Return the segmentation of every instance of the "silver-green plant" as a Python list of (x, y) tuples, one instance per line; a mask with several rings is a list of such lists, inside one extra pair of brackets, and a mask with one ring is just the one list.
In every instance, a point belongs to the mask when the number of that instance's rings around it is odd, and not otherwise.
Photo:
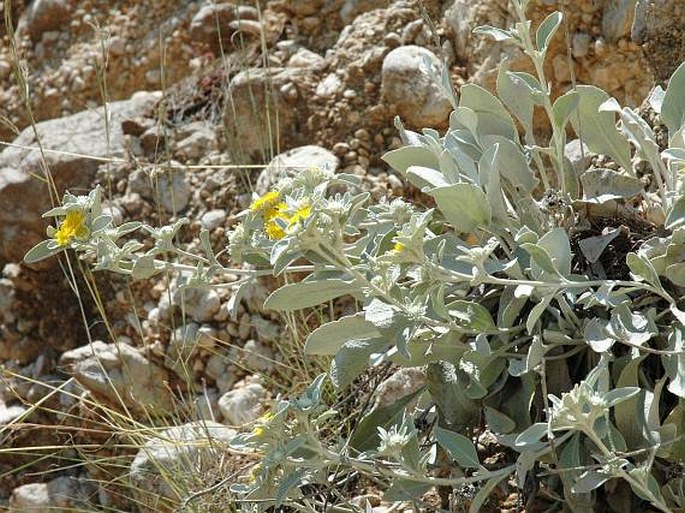
[[(245, 510), (263, 510), (286, 501), (301, 510), (316, 511), (323, 499), (303, 493), (303, 486), (330, 486), (330, 476), (359, 471), (388, 481), (387, 498), (417, 501), (430, 486), (477, 485), (469, 510), (478, 511), (494, 489), (513, 475), (521, 487), (537, 462), (548, 470), (546, 492), (577, 512), (592, 511), (597, 490), (612, 478), (626, 481), (637, 496), (662, 512), (676, 511), (685, 504), (684, 481), (656, 471), (656, 463), (677, 468), (685, 459), (685, 309), (681, 301), (685, 278), (685, 198), (682, 175), (685, 158), (685, 63), (677, 69), (665, 91), (657, 87), (648, 101), (668, 130), (668, 149), (661, 150), (654, 131), (635, 110), (624, 107), (595, 86), (579, 86), (554, 100), (543, 67), (547, 47), (563, 19), (561, 13), (550, 14), (533, 34), (525, 13), (527, 0), (512, 0), (519, 21), (509, 30), (483, 26), (476, 31), (516, 44), (532, 59), (537, 76), (500, 68), (496, 95), (472, 83), (462, 87), (446, 134), (427, 128), (419, 135), (396, 123), (405, 146), (386, 154), (383, 160), (434, 201), (435, 208), (421, 211), (403, 199), (375, 203), (360, 189), (358, 177), (313, 168), (281, 180), (272, 191), (254, 201), (230, 236), (229, 251), (235, 263), (250, 263), (258, 269), (241, 271), (232, 301), (236, 306), (245, 287), (262, 274), (309, 273), (305, 279), (284, 285), (269, 296), (263, 307), (288, 313), (349, 296), (355, 297), (360, 310), (316, 328), (305, 342), (305, 354), (331, 356), (330, 379), (337, 389), (346, 390), (367, 370), (385, 363), (426, 369), (427, 386), (391, 406), (366, 413), (347, 439), (330, 436), (339, 414), (321, 403), (321, 376), (300, 399), (279, 401), (252, 433), (236, 440), (236, 447), (263, 455), (249, 482), (232, 487)], [(173, 243), (182, 222), (156, 230), (136, 222), (113, 227), (94, 194), (87, 198), (65, 197), (64, 206), (46, 213), (64, 220), (25, 259), (32, 262), (72, 247), (97, 267), (145, 279), (168, 268), (183, 274), (182, 286), (213, 286), (226, 270), (213, 254), (206, 231), (201, 236), (204, 256), (191, 256)], [(485, 428), (519, 455), (511, 465), (493, 470), (482, 463), (472, 439)], [(591, 151), (607, 156), (614, 164), (575, 172), (564, 153), (569, 122)], [(631, 229), (637, 240), (625, 253), (625, 274), (601, 266), (602, 257)], [(532, 114), (537, 105), (547, 113), (552, 133), (549, 144), (536, 140)], [(147, 252), (136, 239), (119, 246), (119, 238), (141, 227), (157, 241)], [(417, 417), (434, 417), (435, 427), (418, 429)], [(169, 256), (196, 259), (196, 267), (174, 263)], [(405, 409), (415, 399), (419, 407)], [(589, 228), (607, 227), (599, 234)]]

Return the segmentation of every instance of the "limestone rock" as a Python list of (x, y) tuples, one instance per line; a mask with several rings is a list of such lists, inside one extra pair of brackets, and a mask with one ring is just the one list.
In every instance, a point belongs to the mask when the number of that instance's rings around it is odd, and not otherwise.
[(223, 209), (214, 209), (204, 213), (200, 220), (202, 227), (206, 229), (210, 232), (219, 227), (223, 225), (226, 219), (227, 215), (226, 211)]
[(638, 0), (631, 32), (631, 36), (634, 41), (643, 45), (643, 51), (650, 66), (659, 80), (667, 80), (680, 63), (685, 61), (685, 11), (685, 3), (681, 0)]
[(395, 403), (399, 400), (416, 391), (426, 384), (426, 376), (421, 368), (408, 368), (402, 368), (393, 374), (379, 385), (377, 395), (376, 408), (382, 408)]
[(262, 409), (262, 402), (266, 396), (266, 391), (261, 385), (253, 383), (226, 393), (219, 399), (219, 407), (223, 415), (225, 423), (232, 425), (242, 425), (254, 421), (260, 416)]
[(82, 348), (64, 353), (59, 362), (84, 388), (114, 404), (119, 404), (119, 398), (125, 402), (127, 407), (136, 412), (154, 415), (166, 415), (173, 407), (173, 397), (166, 384), (170, 378), (167, 371), (149, 360), (137, 349), (123, 343), (104, 344), (100, 342), (87, 347), (90, 351)]
[(236, 74), (229, 83), (227, 99), (224, 108), (224, 122), (229, 155), (234, 162), (266, 162), (277, 143), (291, 147), (305, 141), (304, 125), (309, 115), (308, 100), (313, 94), (317, 81), (314, 77), (314, 70), (310, 67), (305, 68), (272, 68), (267, 70), (260, 68), (246, 69)]
[[(218, 465), (224, 448), (236, 436), (236, 431), (215, 422), (198, 421), (170, 428), (161, 432), (159, 436), (151, 439), (140, 449), (131, 465), (129, 478), (141, 512), (164, 512), (173, 510), (173, 506), (182, 500), (177, 491), (190, 488), (190, 482), (194, 475)], [(167, 479), (185, 479), (187, 483), (170, 483)]]
[[(87, 190), (102, 158), (111, 157), (120, 158), (124, 156), (124, 137), (120, 127), (123, 120), (131, 117), (145, 109), (158, 99), (158, 94), (137, 95), (135, 99), (110, 103), (108, 107), (110, 135), (108, 144), (103, 108), (86, 111), (71, 116), (37, 123), (37, 130), (43, 146), (47, 163), (60, 195), (67, 189)], [(19, 262), (32, 245), (44, 238), (46, 222), (40, 215), (51, 205), (47, 186), (32, 175), (43, 177), (43, 169), (33, 130), (29, 126), (13, 142), (17, 147), (7, 147), (0, 155), (0, 264), (7, 261)]]
[(24, 485), (14, 489), (10, 498), (10, 512), (23, 513), (39, 513), (75, 511), (91, 511), (95, 509), (92, 498), (97, 496), (97, 485), (89, 480), (64, 476), (52, 480), (47, 483), (33, 483)]
[(333, 153), (326, 149), (315, 145), (308, 145), (293, 149), (276, 156), (260, 174), (257, 181), (255, 189), (257, 193), (261, 195), (265, 193), (283, 176), (294, 176), (302, 170), (313, 166), (329, 170), (335, 172), (338, 168), (339, 164), (339, 160)]
[(222, 45), (226, 52), (231, 44), (231, 36), (236, 32), (230, 28), (230, 24), (237, 20), (255, 20), (259, 17), (256, 8), (249, 6), (238, 6), (231, 3), (212, 3), (204, 4), (193, 18), (190, 24), (189, 31), (191, 39), (196, 42), (205, 44), (215, 52), (220, 52)]
[(382, 94), (384, 103), (389, 106), (394, 106), (394, 112), (411, 126), (420, 128), (437, 126), (445, 123), (452, 109), (450, 102), (445, 94), (436, 83), (426, 66), (432, 67), (437, 75), (440, 64), (436, 56), (428, 50), (418, 46), (411, 45), (399, 47), (388, 53), (383, 62), (382, 71)]

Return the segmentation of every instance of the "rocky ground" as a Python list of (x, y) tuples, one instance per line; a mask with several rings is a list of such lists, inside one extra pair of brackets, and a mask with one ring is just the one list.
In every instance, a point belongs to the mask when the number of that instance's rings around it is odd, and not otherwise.
[[(250, 203), (252, 189), (263, 194), (280, 170), (319, 164), (359, 175), (376, 198), (405, 194), (403, 182), (383, 165), (379, 156), (400, 144), (392, 119), (398, 114), (409, 128), (444, 128), (452, 105), (422, 62), (446, 62), (455, 86), (468, 81), (492, 88), (499, 65), (523, 69), (528, 65), (518, 52), (471, 34), (477, 24), (505, 26), (511, 22), (506, 0), (272, 0), (233, 2), (99, 0), (10, 2), (12, 26), (0, 24), (0, 141), (10, 143), (0, 155), (0, 447), (17, 449), (0, 453), (0, 504), (25, 512), (30, 508), (160, 510), (156, 495), (175, 497), (161, 482), (147, 452), (131, 450), (122, 440), (120, 411), (126, 410), (130, 430), (138, 430), (150, 411), (174, 411), (178, 425), (202, 418), (213, 421), (212, 436), (222, 440), (260, 415), (266, 400), (303, 384), (323, 363), (310, 361), (311, 369), (297, 369), (292, 357), (292, 327), (259, 308), (269, 283), (244, 297), (237, 321), (229, 319), (227, 305), (232, 289), (182, 294), (171, 279), (132, 283), (110, 275), (74, 275), (83, 300), (79, 304), (57, 260), (34, 266), (21, 265), (23, 254), (44, 235), (46, 225), (40, 216), (54, 199), (40, 180), (47, 163), (58, 189), (82, 194), (101, 183), (107, 199), (106, 207), (117, 221), (144, 220), (155, 227), (188, 216), (181, 238), (191, 251), (198, 248), (200, 228), (209, 229), (215, 250), (220, 250), (237, 213)], [(595, 83), (627, 105), (638, 105), (655, 82), (648, 63), (662, 79), (670, 61), (653, 45), (657, 21), (650, 10), (640, 21), (638, 42), (647, 46), (647, 58), (630, 36), (632, 2), (581, 0), (566, 9), (566, 28), (551, 45), (546, 74), (560, 94), (576, 83)], [(416, 374), (392, 378), (380, 390), (390, 398), (407, 393), (423, 378)], [(201, 449), (153, 448), (173, 465)], [(166, 433), (172, 441), (207, 436), (190, 423)], [(558, 5), (539, 0), (529, 9), (534, 25)], [(120, 477), (128, 475), (139, 495), (127, 493)], [(99, 304), (91, 298), (90, 289), (99, 291)], [(39, 139), (44, 154), (34, 148)]]

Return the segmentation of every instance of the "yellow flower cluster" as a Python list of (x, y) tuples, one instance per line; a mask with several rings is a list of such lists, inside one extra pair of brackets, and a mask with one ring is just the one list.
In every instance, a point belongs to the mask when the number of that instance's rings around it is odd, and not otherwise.
[(251, 211), (259, 213), (262, 217), (264, 222), (264, 230), (268, 237), (274, 240), (279, 240), (285, 237), (286, 233), (283, 226), (284, 224), (288, 227), (296, 226), (301, 221), (303, 221), (311, 215), (311, 206), (306, 205), (298, 209), (291, 216), (287, 211), (287, 204), (281, 200), (280, 192), (272, 191), (265, 194), (253, 202), (250, 207)]
[(82, 211), (74, 210), (67, 213), (66, 217), (59, 227), (54, 233), (54, 238), (57, 242), (59, 246), (66, 246), (71, 243), (74, 238), (81, 238), (86, 237), (88, 233), (88, 229), (85, 224), (85, 215)]

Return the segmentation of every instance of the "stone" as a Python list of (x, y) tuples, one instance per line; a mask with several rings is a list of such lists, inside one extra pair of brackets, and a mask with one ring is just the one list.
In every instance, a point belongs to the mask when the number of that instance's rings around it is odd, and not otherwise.
[(217, 228), (223, 225), (226, 219), (227, 215), (226, 211), (223, 209), (213, 209), (203, 214), (200, 220), (201, 226), (211, 232)]
[[(108, 144), (103, 108), (98, 108), (62, 118), (37, 123), (37, 130), (43, 146), (47, 163), (60, 196), (67, 188), (74, 192), (88, 190), (102, 158), (123, 158), (125, 154), (125, 144), (121, 126), (123, 120), (129, 118), (151, 106), (160, 96), (150, 93), (128, 100), (110, 103), (108, 107), (110, 135)], [(8, 262), (19, 262), (30, 248), (45, 237), (46, 220), (40, 217), (51, 203), (47, 186), (33, 176), (43, 176), (41, 157), (32, 128), (28, 126), (13, 142), (17, 147), (9, 147), (0, 153), (0, 266)]]
[(445, 123), (452, 109), (450, 102), (445, 94), (436, 83), (426, 66), (433, 66), (433, 71), (437, 74), (440, 64), (438, 58), (430, 51), (422, 47), (410, 45), (411, 46), (401, 46), (389, 52), (383, 61), (381, 91), (384, 104), (390, 106), (394, 106), (394, 114), (399, 115), (403, 121), (412, 126), (420, 128), (440, 126)]
[(685, 61), (685, 25), (683, 21), (685, 17), (685, 3), (681, 0), (637, 0), (634, 19), (631, 29), (631, 37), (633, 41), (641, 45), (644, 54), (657, 79), (662, 81), (668, 79), (678, 66)]
[(389, 406), (395, 403), (399, 400), (416, 391), (425, 385), (426, 381), (425, 372), (420, 368), (406, 367), (408, 368), (401, 368), (381, 383), (378, 388), (375, 408), (381, 408)]
[(70, 18), (71, 7), (69, 0), (33, 0), (28, 7), (20, 19), (17, 26), (17, 31), (20, 33), (25, 31), (35, 43), (39, 41), (44, 32), (60, 29)]
[(305, 48), (299, 48), (290, 58), (287, 63), (289, 67), (297, 67), (301, 68), (312, 67), (317, 68), (322, 66), (324, 62), (324, 58), (320, 55), (312, 51)]
[(192, 192), (185, 170), (178, 163), (171, 161), (169, 166), (158, 169), (155, 174), (156, 191), (154, 196), (168, 213), (175, 214), (182, 212), (188, 205)]
[(266, 345), (254, 340), (248, 340), (242, 349), (244, 366), (251, 371), (266, 372), (270, 370), (273, 366), (274, 355), (272, 350)]
[(350, 24), (358, 15), (371, 10), (388, 7), (392, 1), (388, 0), (345, 0), (345, 1), (340, 9), (340, 15), (343, 21), (346, 25)]
[(10, 512), (23, 513), (45, 513), (58, 511), (92, 511), (96, 509), (93, 499), (97, 497), (98, 488), (96, 483), (87, 479), (74, 477), (62, 476), (45, 483), (31, 483), (14, 489), (10, 498)]
[(202, 322), (206, 322), (211, 321), (220, 308), (221, 302), (218, 293), (213, 289), (209, 289), (190, 287), (192, 288), (182, 288), (175, 291), (174, 296), (174, 304), (178, 307), (185, 310), (185, 314), (195, 321)]
[(16, 405), (6, 406), (4, 402), (0, 401), (0, 426), (5, 426), (20, 417), (29, 410), (23, 405)]
[(319, 146), (313, 145), (305, 146), (294, 148), (275, 157), (260, 174), (256, 183), (255, 189), (258, 194), (262, 195), (269, 191), (282, 176), (293, 176), (302, 170), (314, 166), (334, 172), (338, 170), (340, 163), (339, 159), (330, 151)]
[(566, 144), (564, 151), (564, 155), (570, 162), (576, 176), (579, 176), (588, 169), (595, 154), (579, 139), (574, 139)]
[[(225, 101), (223, 117), (226, 131), (227, 152), (233, 162), (250, 163), (263, 163), (267, 161), (272, 150), (280, 144), (289, 147), (297, 146), (308, 139), (303, 125), (309, 116), (309, 107), (308, 102), (316, 82), (313, 68), (294, 68), (272, 67), (268, 69), (258, 68), (251, 68), (238, 72), (229, 83), (227, 97), (233, 101)], [(295, 84), (298, 92), (295, 105), (287, 84)]]
[(316, 89), (316, 95), (323, 98), (328, 98), (336, 96), (343, 88), (343, 83), (340, 77), (335, 73), (330, 73), (319, 83)]
[(150, 361), (140, 350), (123, 343), (106, 344), (96, 341), (86, 349), (82, 348), (64, 353), (60, 359), (60, 366), (77, 380), (84, 388), (116, 405), (121, 399), (126, 403), (126, 407), (135, 412), (155, 416), (167, 415), (174, 407), (173, 397), (167, 385), (169, 378), (167, 370)]
[(183, 135), (183, 138), (176, 143), (174, 149), (175, 153), (188, 159), (199, 159), (206, 155), (217, 147), (216, 135), (212, 125), (204, 122), (191, 123), (192, 129), (188, 133)]
[(240, 20), (258, 20), (258, 11), (254, 7), (246, 6), (237, 6), (231, 3), (215, 3), (211, 2), (202, 6), (192, 19), (189, 28), (189, 35), (194, 42), (205, 44), (216, 53), (220, 52), (222, 47), (226, 50), (230, 47), (231, 39), (235, 31), (230, 28), (231, 23)]
[(266, 390), (259, 384), (253, 383), (237, 389), (232, 390), (222, 395), (219, 401), (219, 407), (223, 415), (224, 423), (231, 425), (238, 426), (252, 422), (260, 416), (262, 411), (262, 403), (266, 396)]
[[(148, 513), (172, 511), (184, 499), (178, 494), (179, 489), (189, 489), (195, 474), (208, 471), (214, 467), (218, 466), (227, 446), (236, 435), (236, 431), (216, 422), (206, 421), (198, 421), (170, 428), (149, 439), (136, 455), (130, 467), (129, 478), (139, 511)], [(189, 481), (185, 483), (169, 482), (169, 478)]]

